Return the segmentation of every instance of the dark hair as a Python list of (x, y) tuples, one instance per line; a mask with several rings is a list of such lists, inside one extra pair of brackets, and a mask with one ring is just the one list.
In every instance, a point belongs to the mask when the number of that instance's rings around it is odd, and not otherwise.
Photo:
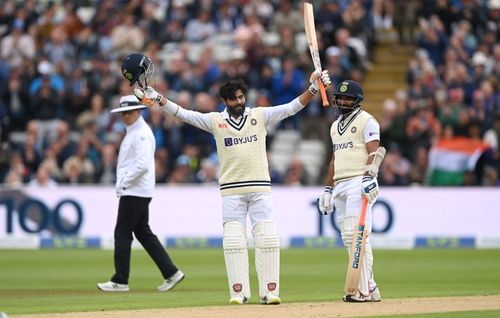
[(243, 80), (239, 79), (237, 80), (231, 80), (226, 82), (222, 85), (220, 86), (219, 90), (219, 94), (221, 98), (225, 100), (230, 99), (235, 99), (236, 97), (236, 92), (237, 90), (241, 90), (243, 94), (247, 93), (248, 89), (246, 85)]

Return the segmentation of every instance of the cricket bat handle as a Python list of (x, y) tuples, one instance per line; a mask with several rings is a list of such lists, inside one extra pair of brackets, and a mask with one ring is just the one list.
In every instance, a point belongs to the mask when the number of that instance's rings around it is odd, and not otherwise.
[(329, 106), (329, 103), (328, 98), (326, 92), (326, 90), (320, 78), (318, 78), (318, 84), (321, 96), (322, 101), (322, 105), (325, 107)]

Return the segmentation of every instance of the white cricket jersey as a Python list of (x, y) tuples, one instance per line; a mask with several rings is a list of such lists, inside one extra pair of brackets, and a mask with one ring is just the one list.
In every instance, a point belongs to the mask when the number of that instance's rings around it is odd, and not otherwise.
[(222, 196), (238, 194), (270, 191), (270, 181), (266, 150), (266, 138), (267, 132), (266, 128), (300, 111), (304, 106), (296, 99), (289, 103), (277, 106), (253, 108), (246, 107), (243, 115), (236, 119), (232, 118), (226, 110), (222, 112), (201, 113), (196, 111), (186, 110), (169, 100), (165, 106), (161, 107), (164, 111), (178, 118), (187, 123), (213, 134), (217, 144), (217, 150), (220, 163), (221, 175), (219, 181)]
[(152, 198), (154, 193), (155, 181), (155, 168), (154, 164), (155, 140), (152, 131), (143, 118), (140, 115), (138, 119), (135, 123), (126, 127), (126, 134), (120, 146), (117, 164), (117, 177), (116, 186), (117, 192), (122, 196), (134, 196)]
[(368, 113), (360, 108), (345, 118), (341, 116), (332, 124), (330, 132), (331, 136), (333, 149), (335, 157), (334, 166), (334, 179), (335, 183), (363, 175), (365, 173), (368, 156), (366, 148), (366, 143), (375, 140), (380, 140), (380, 130), (378, 122)]

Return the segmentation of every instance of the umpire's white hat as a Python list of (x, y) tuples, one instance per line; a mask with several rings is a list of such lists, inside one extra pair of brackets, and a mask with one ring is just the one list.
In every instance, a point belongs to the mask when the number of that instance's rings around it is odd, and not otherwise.
[(138, 109), (147, 108), (147, 106), (140, 104), (136, 96), (134, 95), (125, 95), (127, 96), (122, 96), (120, 99), (119, 105), (118, 107), (111, 110), (111, 113), (122, 112)]

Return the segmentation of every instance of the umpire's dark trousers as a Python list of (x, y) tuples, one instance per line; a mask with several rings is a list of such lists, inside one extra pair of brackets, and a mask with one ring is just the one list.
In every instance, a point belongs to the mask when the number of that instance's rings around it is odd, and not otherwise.
[(122, 196), (119, 201), (118, 216), (114, 234), (115, 246), (114, 253), (115, 273), (111, 280), (116, 283), (124, 284), (128, 284), (130, 268), (131, 246), (133, 238), (132, 233), (134, 233), (137, 239), (142, 245), (156, 264), (165, 279), (176, 273), (177, 269), (168, 254), (159, 241), (157, 237), (151, 230), (149, 224), (149, 204), (152, 198), (147, 198), (132, 196)]

